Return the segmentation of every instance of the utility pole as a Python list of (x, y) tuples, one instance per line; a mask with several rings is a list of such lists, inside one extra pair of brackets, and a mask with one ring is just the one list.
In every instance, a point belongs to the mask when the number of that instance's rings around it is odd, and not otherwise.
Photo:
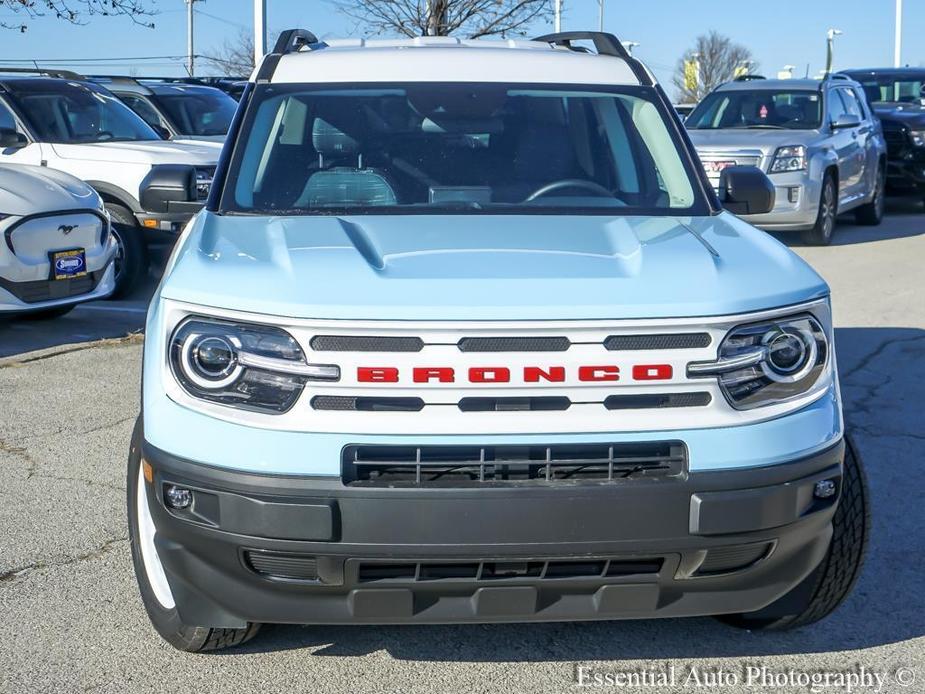
[(254, 64), (258, 66), (267, 51), (266, 38), (266, 0), (254, 0)]
[(901, 67), (902, 29), (902, 0), (896, 0), (895, 9), (895, 25), (894, 48), (894, 67)]
[(561, 31), (561, 20), (562, 0), (555, 0), (554, 5), (554, 30), (557, 34)]
[(185, 0), (187, 5), (187, 72), (190, 77), (195, 77), (194, 34), (194, 2), (197, 0)]
[(836, 36), (842, 35), (842, 30), (832, 28), (827, 31), (827, 51), (825, 75), (831, 74), (833, 65), (834, 51), (834, 41)]
[(599, 6), (599, 31), (604, 32), (604, 4), (605, 0), (598, 0)]

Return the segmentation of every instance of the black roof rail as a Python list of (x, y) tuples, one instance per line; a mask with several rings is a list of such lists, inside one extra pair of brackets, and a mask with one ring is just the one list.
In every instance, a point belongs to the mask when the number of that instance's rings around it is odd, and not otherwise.
[(302, 48), (309, 45), (319, 43), (319, 41), (313, 33), (304, 29), (290, 29), (282, 32), (278, 38), (274, 48), (273, 53), (282, 55), (298, 51)]
[(743, 82), (761, 80), (766, 80), (767, 78), (765, 76), (757, 74), (743, 74), (734, 78), (734, 82)]
[(608, 32), (585, 31), (574, 31), (570, 32), (561, 32), (543, 35), (531, 40), (564, 47), (574, 51), (589, 52), (582, 47), (571, 45), (575, 41), (590, 40), (599, 55), (617, 57), (625, 60), (641, 84), (650, 86), (654, 84), (652, 78), (640, 62), (631, 55), (616, 36)]
[(826, 75), (826, 79), (833, 80), (850, 81), (854, 81), (852, 77), (848, 75), (841, 73), (829, 73)]
[(8, 67), (4, 67), (0, 66), (0, 73), (25, 74), (43, 75), (49, 77), (62, 79), (79, 80), (85, 80), (84, 76), (72, 71), (53, 68), (46, 68)]

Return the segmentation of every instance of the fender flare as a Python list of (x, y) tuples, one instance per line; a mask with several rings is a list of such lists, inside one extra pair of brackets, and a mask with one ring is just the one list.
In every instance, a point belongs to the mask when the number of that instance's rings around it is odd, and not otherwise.
[(96, 190), (102, 197), (112, 199), (128, 208), (132, 213), (137, 214), (145, 212), (137, 199), (125, 190), (115, 185), (104, 181), (88, 180), (85, 182)]

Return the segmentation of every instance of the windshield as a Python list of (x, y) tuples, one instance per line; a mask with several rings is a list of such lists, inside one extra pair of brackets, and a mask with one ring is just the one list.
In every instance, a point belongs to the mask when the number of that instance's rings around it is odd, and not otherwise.
[(12, 87), (11, 92), (24, 117), (40, 141), (52, 143), (68, 143), (72, 144), (111, 141), (159, 140), (159, 136), (136, 114), (109, 92), (84, 83), (43, 80), (30, 80), (18, 83)]
[(652, 88), (607, 89), (486, 84), (448, 84), (418, 83), (405, 85), (269, 86), (257, 90), (241, 132), (221, 206), (227, 211), (285, 214), (434, 213), (566, 210), (570, 213), (677, 213), (695, 208), (705, 214), (706, 202), (694, 193), (690, 164), (683, 162)]
[(921, 73), (907, 74), (850, 75), (857, 81), (861, 83), (869, 103), (884, 102), (895, 102), (920, 104), (925, 97), (925, 72)]
[(703, 100), (685, 121), (685, 125), (691, 129), (763, 128), (804, 130), (820, 128), (821, 122), (821, 100), (819, 90), (778, 90), (756, 89), (743, 90), (714, 91)]
[(235, 112), (237, 102), (225, 93), (218, 90), (202, 90), (194, 91), (182, 91), (182, 93), (166, 95), (158, 95), (154, 98), (170, 120), (179, 134), (189, 136), (214, 136), (227, 134), (230, 124)]

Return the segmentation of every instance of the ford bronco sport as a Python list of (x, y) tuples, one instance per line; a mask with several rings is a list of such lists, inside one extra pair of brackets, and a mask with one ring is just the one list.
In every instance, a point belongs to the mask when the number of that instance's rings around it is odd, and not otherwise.
[(142, 410), (131, 441), (127, 480), (132, 553), (141, 595), (155, 629), (176, 648), (193, 651), (236, 645), (251, 637), (261, 623), (411, 623), (588, 620), (711, 615), (750, 629), (794, 627), (823, 618), (845, 598), (858, 572), (866, 538), (865, 488), (859, 462), (845, 447), (828, 286), (786, 247), (727, 211), (765, 213), (773, 206), (774, 188), (757, 168), (727, 167), (715, 194), (664, 91), (611, 34), (560, 33), (529, 41), (462, 41), (450, 38), (322, 43), (305, 30), (290, 30), (260, 64), (241, 99), (208, 203), (182, 234), (147, 314)]

